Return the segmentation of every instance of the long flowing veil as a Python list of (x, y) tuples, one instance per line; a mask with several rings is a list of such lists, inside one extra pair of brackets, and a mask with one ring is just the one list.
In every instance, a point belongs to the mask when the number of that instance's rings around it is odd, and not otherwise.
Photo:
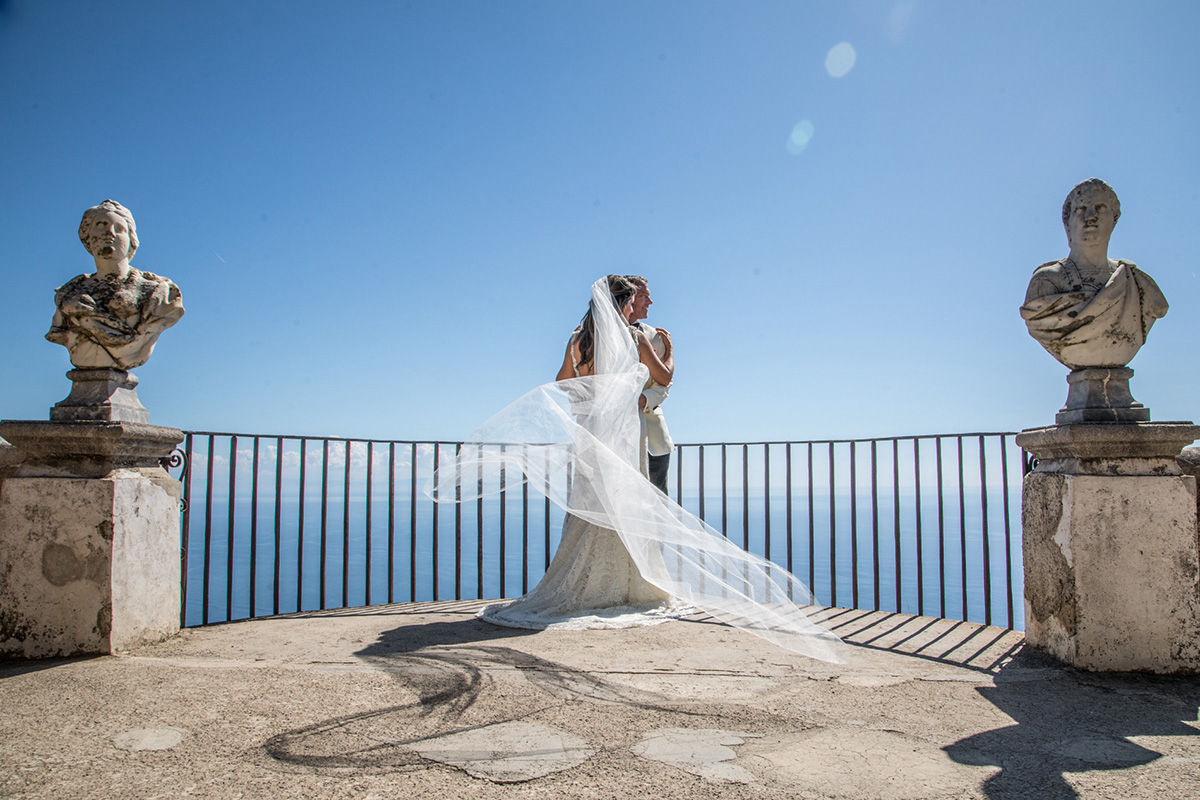
[(481, 476), (503, 464), (505, 473), (527, 482), (567, 512), (598, 526), (616, 531), (644, 579), (658, 588), (724, 622), (760, 636), (790, 651), (836, 663), (838, 637), (809, 621), (803, 608), (814, 603), (808, 589), (784, 568), (745, 551), (656, 489), (639, 470), (641, 444), (637, 402), (649, 372), (640, 362), (628, 326), (614, 304), (605, 278), (593, 284), (591, 307), (595, 330), (594, 375), (544, 384), (525, 394), (475, 430), (465, 441), (456, 458), (438, 469), (425, 490), (437, 502), (469, 501), (502, 488), (485, 482)]

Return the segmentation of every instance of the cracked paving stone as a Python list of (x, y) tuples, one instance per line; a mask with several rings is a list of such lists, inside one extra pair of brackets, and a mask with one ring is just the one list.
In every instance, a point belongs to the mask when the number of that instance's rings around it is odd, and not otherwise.
[(187, 731), (173, 727), (132, 729), (116, 736), (113, 741), (114, 746), (120, 749), (130, 751), (159, 750), (169, 749), (179, 744), (187, 735)]
[(869, 674), (848, 674), (836, 677), (835, 681), (841, 684), (869, 688), (877, 688), (898, 685), (908, 682), (911, 678), (905, 676), (895, 675)]
[(997, 769), (990, 767), (969, 767), (956, 763), (939, 747), (897, 731), (841, 727), (833, 727), (767, 737), (747, 745), (741, 756), (755, 763), (764, 758), (771, 775), (799, 789), (823, 797), (868, 797), (878, 800), (927, 800), (932, 797), (956, 796), (962, 785), (984, 779)]
[(569, 733), (543, 724), (524, 722), (506, 722), (427, 739), (411, 744), (411, 748), (424, 758), (461, 769), (474, 777), (500, 783), (524, 782), (575, 767), (590, 758), (596, 752), (587, 742)]
[(712, 729), (692, 729), (670, 728), (651, 731), (631, 748), (634, 753), (644, 758), (665, 763), (712, 782), (749, 783), (754, 781), (754, 775), (741, 766), (731, 763), (738, 755), (728, 746), (745, 744), (745, 738), (756, 738), (758, 734)]

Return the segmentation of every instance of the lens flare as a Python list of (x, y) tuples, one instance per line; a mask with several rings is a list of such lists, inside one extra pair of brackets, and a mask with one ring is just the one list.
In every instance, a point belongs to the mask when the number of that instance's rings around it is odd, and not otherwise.
[(806, 119), (797, 123), (793, 128), (787, 143), (787, 151), (793, 155), (798, 155), (806, 149), (814, 134), (815, 130), (813, 123)]
[(889, 13), (886, 30), (889, 38), (893, 41), (900, 41), (904, 36), (913, 18), (916, 5), (915, 0), (898, 0)]
[(832, 47), (828, 52), (825, 61), (825, 67), (828, 74), (834, 78), (840, 78), (846, 75), (854, 66), (856, 62), (856, 52), (853, 46), (847, 42), (841, 42)]

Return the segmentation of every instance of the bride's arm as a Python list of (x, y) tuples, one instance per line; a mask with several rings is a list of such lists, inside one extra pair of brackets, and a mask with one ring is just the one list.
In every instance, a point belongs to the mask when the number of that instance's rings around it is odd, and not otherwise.
[(668, 344), (668, 359), (672, 361), (671, 365), (665, 364), (663, 360), (658, 357), (648, 337), (640, 330), (636, 330), (635, 335), (640, 361), (647, 366), (650, 376), (655, 382), (665, 386), (671, 383), (673, 376), (673, 359), (670, 354), (670, 349)]

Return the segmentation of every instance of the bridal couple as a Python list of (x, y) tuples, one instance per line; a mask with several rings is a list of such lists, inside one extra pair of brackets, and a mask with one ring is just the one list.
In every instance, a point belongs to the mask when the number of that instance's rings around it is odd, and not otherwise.
[(743, 550), (665, 495), (666, 468), (672, 446), (659, 407), (673, 379), (673, 348), (667, 332), (642, 323), (651, 301), (645, 278), (609, 275), (594, 282), (587, 314), (571, 336), (556, 381), (535, 388), (500, 412), (468, 437), (455, 461), (437, 470), (430, 493), (437, 500), (471, 500), (484, 493), (483, 467), (504, 464), (566, 511), (561, 542), (545, 575), (534, 589), (516, 601), (488, 606), (480, 615), (488, 621), (509, 627), (579, 629), (649, 625), (700, 611), (800, 654), (836, 662), (838, 638), (808, 620), (803, 608), (813, 602), (806, 587), (782, 567)]

